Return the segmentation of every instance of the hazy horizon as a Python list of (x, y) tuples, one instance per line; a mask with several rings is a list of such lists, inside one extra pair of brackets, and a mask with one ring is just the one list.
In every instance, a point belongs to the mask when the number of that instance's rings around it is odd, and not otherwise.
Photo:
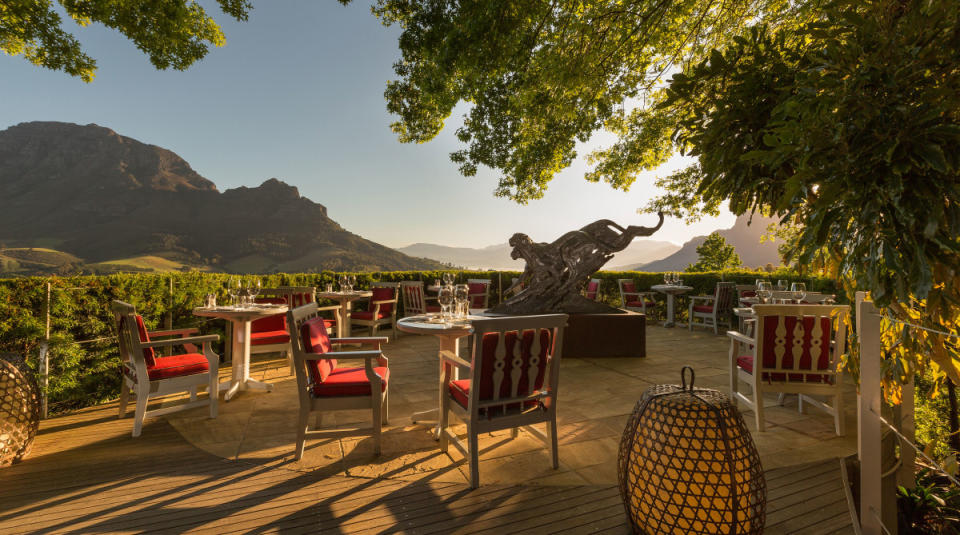
[[(210, 50), (208, 57), (184, 72), (155, 70), (144, 55), (119, 34), (96, 25), (81, 29), (67, 19), (65, 23), (98, 62), (98, 76), (90, 85), (64, 74), (35, 67), (19, 57), (0, 56), (0, 87), (6, 97), (0, 104), (0, 130), (22, 122), (43, 120), (98, 124), (145, 143), (161, 146), (180, 155), (199, 173), (223, 189), (258, 185), (272, 176), (298, 188), (302, 195), (326, 206), (330, 217), (352, 232), (395, 249), (419, 242), (455, 247), (482, 248), (503, 243), (515, 232), (525, 232), (538, 241), (547, 241), (596, 219), (607, 218), (624, 225), (650, 225), (656, 216), (635, 213), (656, 193), (652, 179), (684, 165), (682, 158), (675, 158), (656, 172), (640, 177), (628, 194), (585, 181), (583, 155), (606, 140), (601, 134), (579, 151), (581, 157), (552, 181), (544, 198), (524, 206), (493, 196), (497, 174), (486, 168), (470, 179), (461, 176), (447, 154), (462, 147), (453, 135), (465, 107), (456, 110), (437, 139), (425, 144), (400, 144), (388, 127), (395, 119), (386, 112), (383, 94), (386, 82), (394, 77), (391, 66), (399, 56), (396, 40), (400, 30), (381, 26), (365, 5), (299, 2), (256, 3), (247, 23), (235, 22), (208, 6), (226, 33), (227, 46)], [(672, 218), (650, 239), (681, 244), (693, 237), (733, 225), (734, 215), (726, 213), (690, 226)]]

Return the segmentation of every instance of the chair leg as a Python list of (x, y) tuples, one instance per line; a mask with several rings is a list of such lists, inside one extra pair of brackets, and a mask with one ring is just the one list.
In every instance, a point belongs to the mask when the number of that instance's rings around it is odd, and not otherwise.
[(389, 413), (389, 387), (384, 392), (382, 398), (381, 419), (382, 425), (388, 425)]
[(559, 465), (558, 450), (558, 431), (556, 419), (556, 415), (554, 412), (553, 418), (547, 424), (547, 433), (550, 439), (551, 444), (552, 462), (553, 469), (558, 469)]
[(754, 383), (753, 392), (754, 409), (757, 428), (759, 432), (765, 432), (764, 411), (762, 392)]
[(218, 413), (219, 391), (219, 376), (215, 373), (210, 373), (208, 389), (209, 413), (212, 419), (217, 417)]
[(381, 437), (382, 419), (381, 412), (382, 396), (375, 395), (371, 397), (373, 413), (373, 428), (374, 454), (378, 457), (381, 453)]
[(119, 413), (118, 418), (121, 419), (125, 417), (126, 413), (126, 409), (129, 398), (130, 393), (130, 389), (125, 378), (123, 378), (122, 381), (121, 391), (119, 401)]
[(518, 438), (519, 434), (519, 428), (517, 427), (513, 427), (515, 428), (511, 428), (510, 432), (511, 434), (511, 438), (514, 439)]
[(440, 412), (438, 419), (439, 433), (439, 446), (442, 453), (447, 453), (449, 448), (449, 439), (446, 433), (449, 421), (449, 396), (442, 393)]
[(295, 459), (299, 461), (303, 455), (305, 447), (305, 441), (309, 418), (309, 410), (306, 408), (301, 408), (298, 416), (297, 439), (295, 450)]
[(190, 401), (191, 402), (196, 402), (197, 400), (197, 386), (194, 386), (189, 389)]
[(470, 464), (470, 485), (471, 489), (475, 489), (479, 487), (479, 474), (478, 435), (472, 427), (473, 426), (468, 426), (467, 435), (468, 433), (468, 449), (470, 456), (469, 462)]
[(718, 321), (716, 315), (713, 319), (713, 330), (715, 335), (719, 334), (718, 331)]
[(323, 415), (324, 413), (320, 411), (315, 412), (314, 423), (314, 429), (318, 430), (322, 428), (323, 420)]
[(845, 414), (843, 406), (843, 394), (838, 392), (834, 397), (835, 424), (837, 436), (845, 436)]
[(144, 422), (148, 399), (148, 392), (145, 390), (139, 390), (136, 395), (136, 407), (134, 419), (134, 426), (132, 436), (135, 437), (139, 437), (141, 433), (143, 422)]
[(292, 351), (289, 347), (286, 351), (286, 354), (290, 372), (290, 375), (295, 377), (295, 365)]

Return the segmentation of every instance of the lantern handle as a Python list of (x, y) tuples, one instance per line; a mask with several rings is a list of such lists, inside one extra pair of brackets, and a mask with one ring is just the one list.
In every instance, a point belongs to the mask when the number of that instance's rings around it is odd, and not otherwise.
[[(692, 392), (694, 390), (694, 386), (695, 374), (694, 369), (690, 366), (684, 366), (681, 371), (681, 386), (682, 390), (687, 390)], [(689, 389), (687, 386), (687, 381), (686, 372), (689, 371), (690, 378), (689, 379)]]

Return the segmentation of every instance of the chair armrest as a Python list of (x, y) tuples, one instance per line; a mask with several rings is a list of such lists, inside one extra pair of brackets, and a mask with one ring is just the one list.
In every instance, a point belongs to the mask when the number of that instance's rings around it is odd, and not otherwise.
[(707, 301), (711, 301), (715, 300), (715, 296), (691, 296), (690, 299), (691, 301), (698, 300)]
[(637, 292), (633, 292), (635, 293), (623, 293), (622, 295), (625, 300), (633, 300), (641, 294)]
[(142, 347), (147, 348), (168, 347), (189, 344), (201, 344), (219, 341), (219, 335), (205, 335), (203, 336), (188, 337), (173, 339), (140, 343)]
[(349, 344), (372, 345), (376, 345), (378, 348), (382, 344), (388, 343), (388, 337), (357, 337), (353, 338), (329, 338), (331, 344)]
[(378, 305), (388, 303), (397, 303), (399, 299), (395, 298), (392, 298), (394, 299), (371, 301), (372, 306), (373, 305)]
[(382, 351), (371, 351), (345, 351), (329, 352), (320, 354), (316, 353), (308, 353), (304, 355), (304, 360), (312, 361), (330, 359), (363, 359), (367, 360), (382, 357)]
[(453, 352), (448, 350), (444, 350), (439, 353), (439, 356), (442, 362), (448, 362), (452, 364), (457, 365), (463, 366), (468, 368), (471, 367), (471, 363), (454, 354)]
[(755, 344), (757, 343), (755, 339), (741, 333), (737, 331), (727, 331), (727, 336), (731, 338), (733, 341), (737, 341), (748, 344)]
[(200, 329), (194, 328), (187, 328), (183, 329), (179, 329), (159, 331), (153, 331), (147, 333), (150, 338), (155, 338), (173, 336), (179, 336), (184, 337), (198, 333)]
[(334, 311), (339, 310), (342, 308), (338, 305), (329, 305), (331, 306), (317, 307), (316, 311)]

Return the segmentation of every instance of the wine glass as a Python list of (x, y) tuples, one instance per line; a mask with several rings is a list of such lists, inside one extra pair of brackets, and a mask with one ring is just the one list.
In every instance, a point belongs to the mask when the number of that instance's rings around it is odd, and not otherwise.
[(806, 296), (806, 287), (805, 283), (800, 282), (792, 283), (791, 288), (792, 296), (797, 303), (800, 303)]
[(228, 278), (226, 282), (224, 283), (227, 295), (230, 297), (231, 301), (230, 300), (231, 305), (236, 306), (237, 291), (237, 287), (233, 278)]
[(772, 284), (768, 281), (763, 280), (759, 283), (757, 287), (757, 294), (761, 301), (761, 303), (765, 303), (769, 301), (773, 294), (773, 288)]
[(457, 317), (466, 317), (468, 310), (469, 286), (465, 284), (460, 284), (455, 287), (455, 299), (457, 310)]
[(675, 285), (678, 283), (679, 277), (678, 273), (676, 272), (671, 272), (670, 275), (671, 279), (670, 284)]
[(664, 283), (669, 285), (671, 281), (671, 273), (669, 272), (664, 272), (663, 276), (664, 282)]
[(443, 283), (448, 286), (452, 284), (454, 280), (454, 277), (452, 273), (445, 273), (442, 276)]
[(250, 295), (251, 303), (255, 302), (257, 297), (261, 291), (261, 280), (257, 279), (251, 283), (248, 289)]
[(440, 288), (438, 296), (438, 301), (441, 307), (441, 316), (445, 321), (450, 315), (450, 307), (454, 300), (454, 293), (451, 287), (448, 285)]
[(342, 273), (339, 277), (338, 281), (341, 293), (342, 292), (346, 292), (347, 290), (348, 279), (346, 275)]
[(785, 291), (789, 288), (787, 280), (778, 280), (776, 286), (778, 291)]

